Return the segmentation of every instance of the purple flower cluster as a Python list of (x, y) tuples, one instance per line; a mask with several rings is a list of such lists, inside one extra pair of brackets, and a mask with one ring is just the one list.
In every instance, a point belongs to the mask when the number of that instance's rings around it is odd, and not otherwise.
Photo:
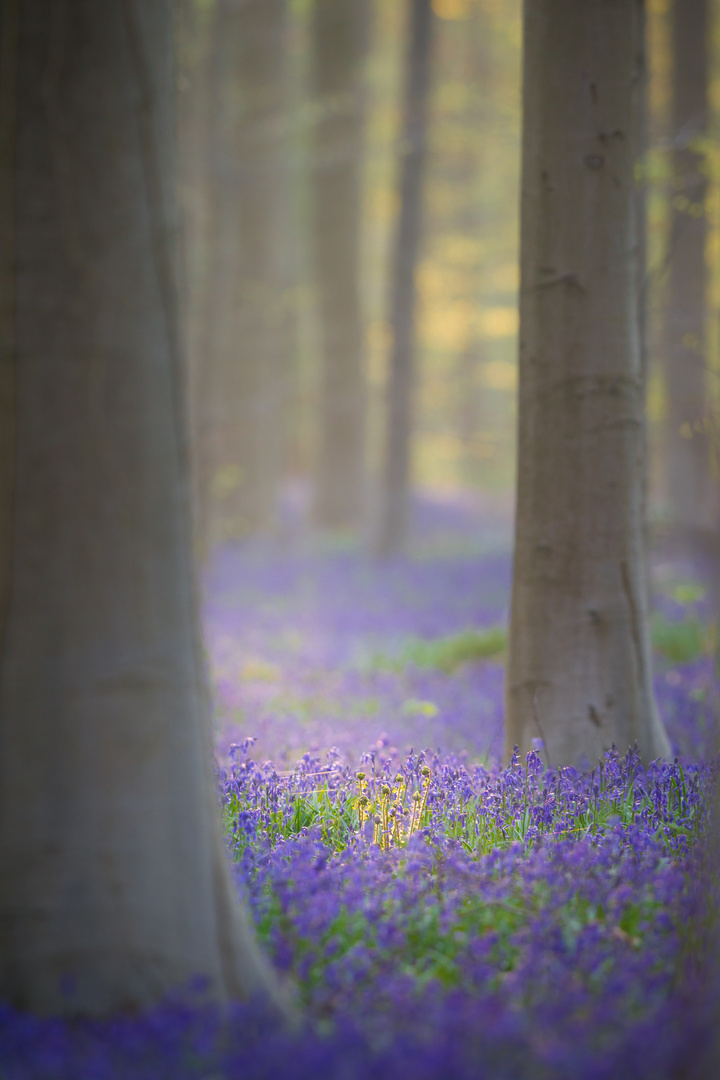
[[(373, 834), (373, 843), (384, 849), (404, 844), (413, 832), (412, 821), (434, 845), (451, 838), (473, 857), (498, 851), (519, 840), (528, 847), (543, 839), (579, 840), (604, 837), (610, 824), (620, 828), (636, 827), (663, 843), (670, 855), (685, 856), (703, 804), (702, 781), (709, 767), (655, 762), (645, 769), (632, 748), (622, 760), (616, 750), (609, 751), (595, 769), (584, 773), (572, 767), (545, 770), (538, 749), (530, 753), (522, 765), (515, 754), (509, 767), (493, 774), (480, 765), (470, 767), (454, 756), (442, 760), (437, 752), (427, 751), (410, 755), (399, 765), (383, 745), (363, 755), (359, 772), (343, 764), (338, 751), (330, 750), (325, 764), (307, 752), (290, 774), (280, 774), (269, 760), (262, 766), (245, 757), (253, 739), (231, 748), (231, 757), (239, 751), (244, 760), (219, 773), (221, 797), (236, 850), (242, 853), (247, 847), (265, 851), (315, 825), (322, 826), (322, 840), (335, 850), (363, 846), (368, 837), (362, 823), (375, 815), (386, 800), (397, 813), (398, 827), (387, 833), (387, 842)], [(415, 817), (414, 801), (423, 813)]]
[(508, 549), (474, 544), (471, 514), (422, 506), (424, 545), (414, 556), (376, 565), (355, 551), (245, 547), (222, 552), (205, 578), (205, 626), (218, 710), (218, 786), (239, 891), (249, 904), (264, 949), (297, 998), (303, 1026), (281, 1029), (253, 1002), (221, 1014), (206, 1003), (198, 986), (145, 1016), (61, 1023), (0, 1009), (0, 1077), (4, 1080), (259, 1080), (270, 1076), (288, 1080), (388, 1080), (407, 1075), (419, 1080), (697, 1080), (714, 1075), (710, 1063), (720, 987), (708, 963), (718, 896), (707, 847), (707, 793), (716, 767), (705, 763), (713, 748), (718, 691), (712, 657), (706, 652), (678, 663), (671, 651), (691, 648), (681, 634), (688, 617), (708, 621), (709, 613), (661, 569), (655, 606), (669, 648), (657, 658), (656, 690), (678, 759), (644, 768), (634, 752), (611, 752), (593, 771), (546, 770), (537, 751), (501, 770), (503, 669), (500, 658), (443, 668), (415, 663), (407, 642), (448, 640), (470, 629), (502, 628), (507, 618), (510, 572)]
[[(144, 1017), (66, 1024), (0, 1012), (0, 1070), (4, 1080), (134, 1078), (192, 1080), (277, 1076), (297, 1080), (318, 1076), (385, 1079), (408, 1071), (424, 1080), (625, 1078), (648, 1080), (703, 1076), (703, 1058), (711, 1048), (711, 998), (700, 958), (708, 936), (708, 878), (702, 841), (704, 793), (713, 769), (656, 763), (644, 770), (635, 754), (610, 753), (594, 772), (545, 771), (536, 752), (496, 774), (431, 754), (409, 755), (397, 771), (408, 794), (429, 790), (422, 825), (401, 841), (372, 843), (372, 831), (359, 822), (359, 777), (332, 753), (325, 764), (307, 754), (288, 776), (246, 758), (249, 740), (218, 778), (237, 866), (238, 887), (249, 901), (259, 933), (277, 969), (295, 984), (305, 1024), (300, 1030), (280, 1030), (255, 1006), (238, 1006), (225, 1018), (203, 1003), (200, 991)], [(396, 765), (385, 751), (374, 749), (362, 764), (369, 799), (393, 783)]]
[[(594, 772), (545, 771), (536, 752), (493, 777), (480, 767), (470, 772), (454, 758), (424, 766), (425, 755), (410, 756), (400, 771), (405, 791), (429, 790), (422, 827), (404, 838), (373, 841), (373, 830), (362, 824), (354, 774), (334, 760), (324, 765), (308, 756), (290, 776), (280, 777), (269, 763), (263, 769), (247, 761), (221, 776), (223, 805), (228, 809), (234, 847), (257, 921), (279, 968), (293, 972), (310, 1011), (319, 1015), (348, 1011), (396, 1025), (398, 1012), (389, 999), (408, 1002), (429, 983), (463, 988), (475, 995), (492, 991), (528, 1003), (534, 996), (546, 1005), (550, 989), (567, 996), (562, 979), (545, 988), (543, 973), (561, 966), (563, 978), (598, 992), (622, 970), (621, 983), (635, 996), (657, 968), (661, 981), (674, 979), (678, 947), (677, 920), (690, 926), (689, 909), (697, 901), (686, 874), (703, 806), (705, 768), (655, 763), (645, 771), (632, 751), (623, 760), (613, 751)], [(391, 789), (393, 766), (391, 760), (377, 761), (368, 760), (370, 795)], [(573, 1009), (583, 998), (570, 994)]]

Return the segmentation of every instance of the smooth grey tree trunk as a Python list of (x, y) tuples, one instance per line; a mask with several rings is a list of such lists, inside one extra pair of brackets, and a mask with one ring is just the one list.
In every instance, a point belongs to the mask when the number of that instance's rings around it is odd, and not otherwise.
[(2, 129), (13, 152), (12, 184), (3, 176), (3, 224), (14, 231), (14, 303), (1, 314), (14, 322), (14, 392), (3, 394), (1, 424), (15, 424), (14, 453), (3, 457), (3, 485), (11, 487), (9, 550), (4, 549), (9, 597), (3, 617), (0, 665), (0, 996), (34, 1012), (103, 1012), (149, 1005), (196, 976), (204, 976), (214, 998), (276, 992), (231, 885), (216, 807), (193, 582), (182, 372), (175, 293), (172, 11), (170, 0), (2, 0), (2, 90), (10, 82), (9, 62), (17, 68), (17, 106), (3, 93)]
[(507, 685), (507, 749), (529, 750), (535, 737), (542, 740), (552, 765), (595, 761), (613, 742), (622, 750), (636, 741), (645, 760), (670, 752), (653, 698), (647, 621), (642, 519), (643, 389), (639, 334), (635, 170), (638, 147), (638, 102), (641, 11), (635, 0), (525, 0), (521, 240), (520, 367), (517, 511)]
[(393, 258), (391, 323), (393, 338), (387, 399), (387, 425), (377, 549), (382, 556), (402, 551), (407, 539), (410, 495), (410, 453), (412, 429), (412, 402), (414, 375), (416, 289), (415, 272), (422, 228), (422, 199), (427, 140), (427, 105), (430, 83), (432, 20), (431, 0), (410, 0), (410, 31), (407, 57), (403, 131), (401, 140), (400, 209)]
[(179, 293), (186, 339), (188, 420), (191, 434), (194, 520), (194, 551), (201, 558), (206, 538), (201, 525), (205, 516), (201, 511), (200, 456), (198, 452), (200, 428), (199, 407), (205, 374), (204, 355), (204, 284), (208, 269), (208, 219), (210, 210), (207, 189), (208, 132), (212, 127), (210, 42), (214, 12), (194, 0), (180, 0), (176, 9), (177, 122), (178, 130), (178, 179), (180, 271)]
[(358, 526), (363, 512), (365, 459), (365, 387), (363, 327), (359, 282), (362, 199), (362, 149), (364, 118), (363, 65), (367, 47), (369, 8), (367, 0), (314, 0), (312, 22), (311, 92), (315, 123), (313, 174), (313, 242), (321, 333), (320, 424), (314, 515), (320, 527), (343, 528)]
[(674, 89), (673, 93), (674, 173), (669, 292), (666, 325), (666, 370), (667, 412), (665, 442), (666, 491), (673, 530), (691, 540), (720, 528), (717, 481), (712, 477), (708, 394), (705, 356), (706, 278), (705, 248), (708, 231), (705, 204), (708, 184), (706, 151), (701, 142), (708, 132), (708, 41), (709, 25), (707, 0), (682, 0), (673, 5)]

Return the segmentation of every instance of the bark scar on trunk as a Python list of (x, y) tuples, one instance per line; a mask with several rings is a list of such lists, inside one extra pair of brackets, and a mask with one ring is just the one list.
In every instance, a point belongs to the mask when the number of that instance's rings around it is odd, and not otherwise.
[(566, 273), (535, 285), (534, 290), (536, 292), (563, 284), (570, 286), (576, 289), (583, 294), (587, 291), (574, 273)]

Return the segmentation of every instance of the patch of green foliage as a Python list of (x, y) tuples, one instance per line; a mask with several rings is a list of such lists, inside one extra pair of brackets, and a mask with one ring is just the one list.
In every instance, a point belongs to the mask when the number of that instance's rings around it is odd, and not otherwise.
[(702, 585), (694, 581), (678, 581), (670, 588), (669, 593), (676, 602), (680, 604), (687, 605), (694, 604), (702, 601), (706, 595), (706, 591)]
[[(642, 821), (645, 815), (653, 810), (653, 800), (648, 794), (636, 791), (634, 783), (630, 783), (624, 791), (612, 799), (595, 800), (583, 812), (573, 815), (571, 826), (565, 822), (563, 808), (559, 806), (540, 829), (540, 833), (575, 841), (593, 837), (606, 832), (616, 825), (627, 827)], [(459, 842), (468, 854), (483, 856), (497, 850), (507, 849), (513, 843), (527, 843), (529, 830), (533, 824), (531, 808), (527, 805), (521, 813), (501, 825), (490, 815), (482, 814), (481, 799), (474, 797), (463, 805), (459, 814), (448, 815), (444, 823), (446, 836)], [(692, 829), (670, 817), (656, 831), (655, 838), (660, 841), (671, 842), (678, 833), (690, 838)], [(686, 798), (683, 772), (680, 766), (679, 771), (683, 779), (675, 794), (674, 807), (679, 811)], [(555, 831), (558, 825), (565, 825), (560, 834)]]
[[(280, 841), (302, 833), (305, 829), (317, 826), (324, 843), (338, 851), (345, 850), (359, 826), (357, 810), (353, 800), (338, 799), (324, 782), (316, 791), (299, 793), (275, 809), (264, 808), (260, 825), (267, 840), (273, 846)], [(246, 833), (241, 830), (234, 835), (232, 825), (239, 815), (252, 812), (256, 807), (252, 795), (242, 796), (232, 791), (227, 797), (223, 807), (223, 816), (226, 833), (232, 836), (234, 858), (240, 859), (249, 841)]]
[(652, 642), (656, 652), (663, 656), (671, 665), (682, 665), (694, 662), (704, 656), (710, 656), (717, 652), (718, 638), (718, 628), (716, 624), (701, 617), (696, 607), (706, 599), (706, 589), (696, 581), (682, 578), (670, 577), (660, 583), (661, 591), (684, 610), (681, 618), (670, 619), (661, 612), (654, 613), (651, 619)]
[(507, 631), (502, 627), (486, 629), (469, 628), (455, 634), (433, 639), (411, 637), (404, 640), (399, 648), (392, 653), (377, 653), (371, 658), (370, 666), (378, 670), (401, 671), (411, 665), (421, 669), (439, 670), (449, 675), (465, 664), (498, 658), (504, 653), (507, 643)]
[(651, 624), (653, 646), (655, 650), (667, 659), (672, 665), (680, 665), (690, 663), (713, 652), (715, 634), (713, 625), (702, 622), (696, 615), (691, 615), (680, 621), (673, 621), (658, 613), (653, 616)]
[[(455, 634), (433, 639), (414, 637), (407, 638), (394, 650), (374, 653), (369, 662), (370, 669), (400, 672), (409, 666), (451, 674), (465, 664), (501, 658), (507, 648), (507, 631), (502, 626), (485, 630), (469, 628)], [(713, 624), (702, 621), (697, 615), (689, 612), (683, 620), (672, 620), (657, 612), (652, 618), (651, 628), (653, 647), (673, 665), (687, 664), (712, 653), (716, 643), (717, 632)], [(688, 586), (673, 591), (685, 603), (695, 602), (698, 591)]]

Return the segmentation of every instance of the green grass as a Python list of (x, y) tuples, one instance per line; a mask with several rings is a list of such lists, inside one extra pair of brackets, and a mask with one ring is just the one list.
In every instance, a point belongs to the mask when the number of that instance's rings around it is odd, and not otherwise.
[[(454, 902), (457, 880), (445, 881), (443, 858), (439, 855), (425, 883), (424, 903), (410, 903), (393, 892), (391, 881), (404, 875), (403, 862), (392, 868), (384, 901), (372, 917), (359, 910), (346, 907), (330, 922), (319, 939), (304, 939), (298, 935), (293, 910), (285, 911), (278, 897), (269, 892), (258, 928), (260, 939), (269, 941), (278, 928), (293, 945), (297, 965), (308, 960), (301, 993), (311, 997), (314, 988), (325, 980), (325, 967), (358, 950), (378, 951), (378, 939), (383, 938), (384, 965), (412, 979), (417, 988), (436, 980), (447, 988), (461, 984), (468, 941), (488, 940), (487, 964), (495, 971), (494, 984), (515, 969), (523, 949), (523, 933), (540, 920), (544, 910), (552, 910), (551, 924), (560, 931), (565, 948), (572, 950), (587, 927), (596, 927), (604, 936), (620, 938), (626, 947), (640, 949), (661, 908), (650, 885), (630, 897), (612, 913), (606, 909), (601, 898), (594, 900), (581, 892), (564, 896), (562, 904), (553, 906), (553, 892), (547, 879), (530, 882), (516, 879), (502, 896), (488, 897), (482, 893), (469, 891), (458, 904)], [(382, 930), (394, 926), (401, 928), (400, 938), (388, 945)]]
[[(503, 825), (488, 811), (483, 794), (446, 800), (440, 797), (432, 809), (425, 805), (432, 781), (428, 771), (417, 785), (407, 786), (399, 777), (391, 787), (360, 772), (347, 786), (335, 791), (323, 780), (315, 789), (287, 794), (273, 811), (256, 792), (230, 793), (224, 806), (226, 832), (230, 833), (232, 823), (242, 813), (260, 811), (259, 826), (272, 845), (299, 834), (306, 828), (317, 827), (323, 842), (336, 854), (345, 851), (358, 833), (362, 822), (382, 818), (385, 829), (390, 827), (389, 810), (396, 804), (406, 808), (406, 814), (398, 819), (398, 828), (384, 834), (386, 848), (404, 848), (411, 833), (433, 822), (439, 833), (459, 844), (470, 856), (481, 857), (493, 851), (506, 849), (515, 843), (525, 843), (533, 821), (531, 801), (526, 787), (525, 804), (518, 810), (505, 814), (510, 808), (505, 792), (500, 797)], [(610, 831), (614, 825), (630, 826), (653, 814), (654, 802), (633, 780), (611, 798), (603, 797), (584, 802), (584, 810), (571, 812), (572, 826), (567, 823), (568, 808), (561, 799), (555, 807), (551, 819), (540, 826), (540, 834), (576, 841)], [(673, 779), (669, 803), (671, 814), (655, 829), (655, 839), (669, 845), (681, 834), (691, 839), (696, 823), (694, 813), (691, 820), (677, 821), (686, 810), (688, 794), (684, 770), (678, 765), (680, 781)], [(248, 840), (242, 830), (235, 838), (235, 857), (240, 858)], [(561, 838), (555, 831), (557, 824), (563, 822)]]
[(712, 624), (704, 623), (695, 615), (690, 615), (681, 621), (672, 621), (660, 614), (654, 614), (651, 622), (652, 642), (655, 650), (667, 659), (673, 665), (690, 663), (705, 655), (711, 655), (715, 647), (716, 630)]
[(500, 626), (486, 630), (469, 628), (456, 634), (434, 639), (414, 637), (406, 638), (395, 652), (376, 652), (370, 660), (370, 667), (376, 670), (401, 671), (411, 665), (421, 669), (440, 670), (450, 675), (465, 664), (498, 658), (504, 653), (507, 643), (507, 631)]
[[(507, 632), (502, 626), (486, 629), (468, 628), (458, 633), (434, 639), (415, 637), (405, 638), (396, 648), (374, 652), (367, 666), (373, 670), (400, 672), (410, 666), (428, 670), (438, 670), (450, 675), (466, 664), (501, 658), (507, 648)], [(717, 630), (713, 623), (703, 622), (696, 614), (689, 613), (682, 621), (673, 621), (660, 614), (655, 614), (651, 621), (652, 642), (655, 649), (672, 664), (686, 664), (712, 653), (716, 646)], [(696, 591), (688, 587), (674, 590), (687, 604), (697, 599)]]

